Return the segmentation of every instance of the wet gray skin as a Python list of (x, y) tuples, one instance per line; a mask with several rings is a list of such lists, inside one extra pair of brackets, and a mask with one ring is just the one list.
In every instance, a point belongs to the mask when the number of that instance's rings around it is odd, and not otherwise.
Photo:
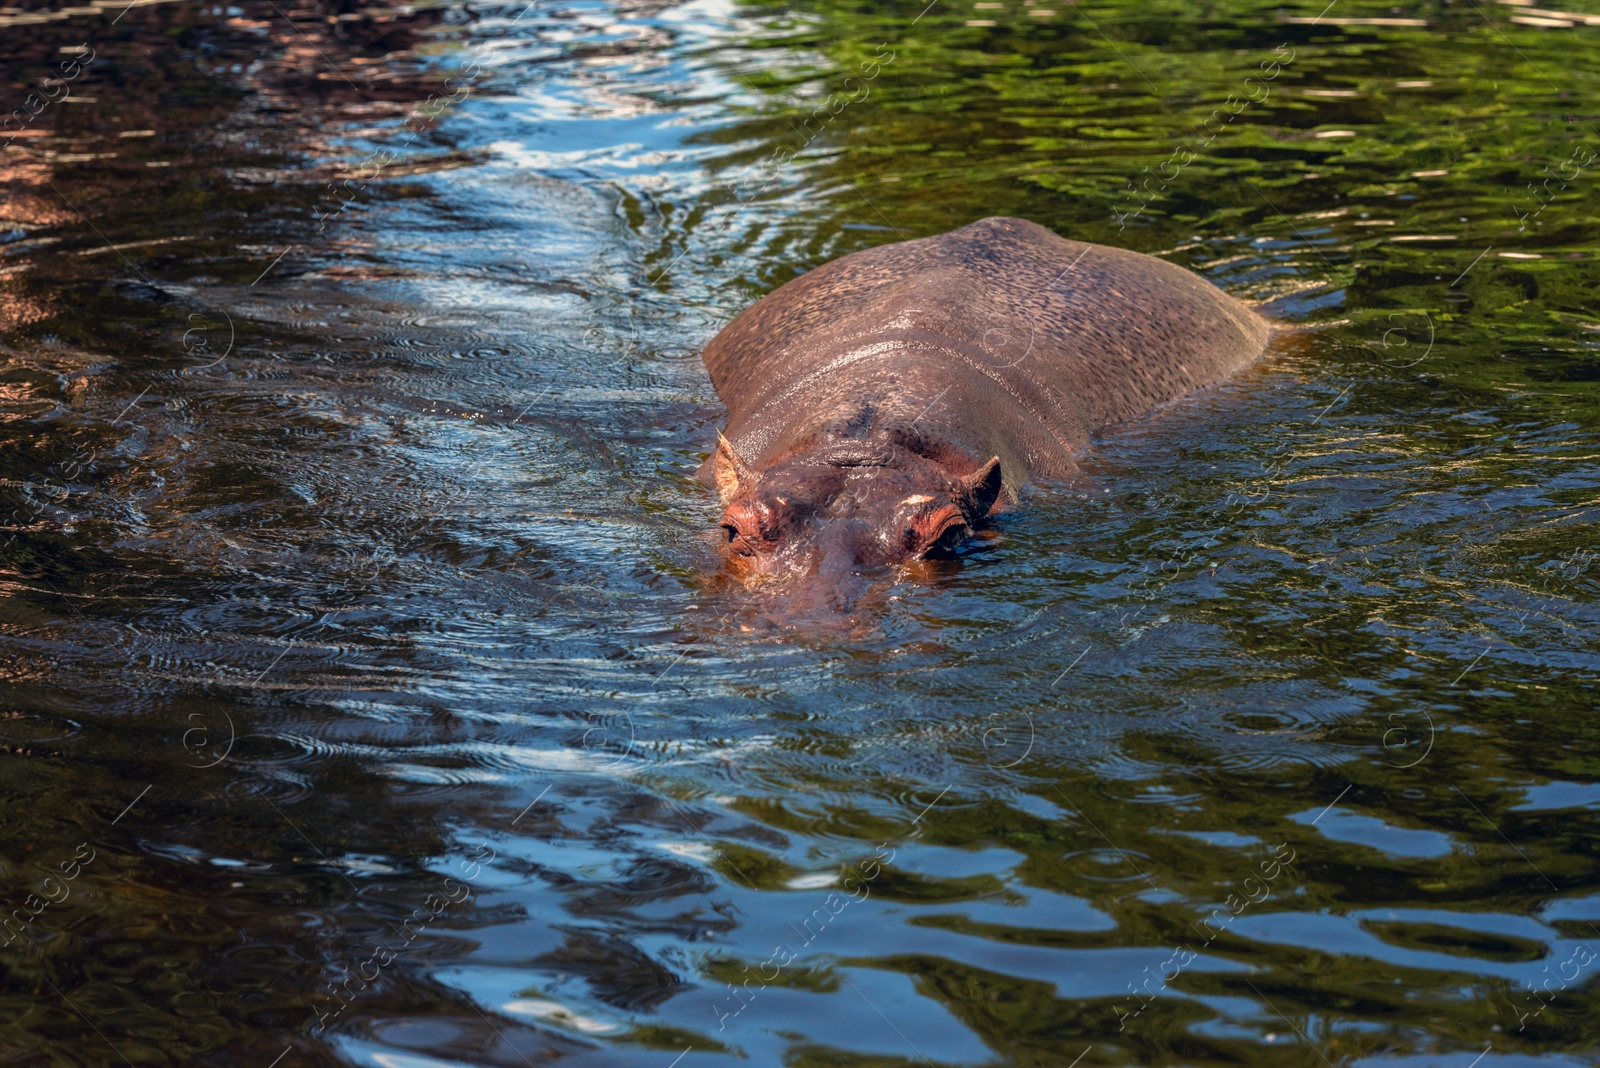
[(1190, 272), (1150, 256), (1065, 239), (1025, 220), (993, 217), (939, 236), (859, 251), (792, 280), (739, 316), (707, 346), (702, 358), (729, 410), (728, 428), (701, 474), (719, 488), (730, 570), (743, 578), (814, 585), (819, 593), (797, 597), (848, 609), (867, 573), (951, 553), (992, 510), (1014, 506), (1030, 472), (1065, 478), (1076, 470), (1075, 456), (1092, 435), (1244, 367), (1262, 353), (1272, 331), (1260, 314)]

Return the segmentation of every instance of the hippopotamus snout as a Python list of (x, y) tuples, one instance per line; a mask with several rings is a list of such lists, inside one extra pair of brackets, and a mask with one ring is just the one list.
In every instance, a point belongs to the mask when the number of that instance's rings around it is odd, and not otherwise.
[(873, 560), (873, 530), (867, 522), (857, 519), (841, 519), (823, 523), (817, 534), (812, 556), (815, 562), (805, 587), (820, 594), (821, 605), (834, 611), (847, 612), (872, 577), (868, 571), (886, 571), (883, 560)]

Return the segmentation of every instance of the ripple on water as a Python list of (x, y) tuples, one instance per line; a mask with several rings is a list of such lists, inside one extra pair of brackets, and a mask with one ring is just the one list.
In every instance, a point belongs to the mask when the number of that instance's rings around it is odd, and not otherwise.
[(1376, 816), (1366, 815), (1338, 807), (1331, 807), (1321, 811), (1309, 810), (1291, 815), (1289, 819), (1307, 826), (1313, 826), (1326, 839), (1361, 845), (1392, 857), (1421, 860), (1449, 856), (1458, 846), (1451, 835), (1436, 831), (1399, 827)]
[[(1600, 934), (1587, 840), (1597, 575), (1583, 554), (1593, 538), (1592, 260), (1561, 258), (1596, 238), (1578, 189), (1551, 202), (1509, 249), (1507, 198), (1561, 140), (1548, 97), (1466, 11), (1421, 26), (1293, 20), (1288, 71), (1125, 228), (1107, 217), (1130, 176), (1154, 171), (1261, 59), (1259, 11), (1097, 6), (1094, 31), (1045, 10), (900, 13), (623, 4), (362, 11), (325, 26), (242, 0), (243, 16), (195, 5), (137, 5), (118, 23), (116, 108), (48, 116), (14, 185), (71, 149), (52, 181), (123, 253), (85, 257), (98, 238), (40, 189), (0, 204), (6, 408), (9, 573), (0, 760), (25, 752), (6, 819), (12, 910), (87, 836), (100, 855), (39, 918), (37, 967), (134, 1063), (324, 1060), (375, 1065), (988, 1064), (1570, 1063), (1594, 1059), (1587, 970), (1521, 1035), (1529, 994)], [(1258, 367), (1105, 437), (1072, 483), (1042, 487), (937, 582), (890, 589), (883, 618), (844, 636), (773, 624), (770, 601), (705, 580), (716, 502), (692, 477), (722, 414), (695, 354), (735, 309), (834, 255), (999, 211), (1186, 263), (1307, 330)], [(0, 1045), (91, 1063), (105, 1048), (67, 1009), (20, 988), (0, 999)], [(449, 878), (469, 887), (321, 1031), (336, 983)], [(382, 144), (398, 154), (386, 178), (318, 231), (318, 184)], [(483, 42), (484, 80), (425, 124), (396, 132), (462, 47)], [(816, 110), (880, 44), (897, 56), (815, 137)], [(144, 145), (198, 145), (180, 185), (139, 180)], [(28, 22), (29, 48), (73, 47), (88, 15), (63, 9)], [(1539, 26), (1513, 27), (1517, 49), (1542, 70), (1571, 65)], [(1173, 976), (1176, 948), (1248, 895), (1250, 904)], [(1298, 851), (1275, 880), (1262, 867), (1276, 842)], [(193, 62), (237, 58), (220, 82)]]

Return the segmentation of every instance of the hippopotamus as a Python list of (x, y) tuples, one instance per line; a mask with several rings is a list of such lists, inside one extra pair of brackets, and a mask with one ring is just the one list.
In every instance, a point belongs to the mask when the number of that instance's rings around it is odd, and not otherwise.
[(951, 554), (992, 513), (1015, 506), (1029, 477), (1069, 479), (1091, 438), (1160, 404), (1219, 381), (1262, 355), (1274, 330), (1262, 314), (1187, 269), (1138, 252), (1066, 239), (1022, 218), (992, 217), (940, 235), (860, 250), (802, 274), (743, 311), (711, 340), (701, 355), (729, 418), (699, 476), (715, 486), (722, 502), (722, 542), (732, 568), (742, 576), (811, 576), (834, 590), (875, 569)]

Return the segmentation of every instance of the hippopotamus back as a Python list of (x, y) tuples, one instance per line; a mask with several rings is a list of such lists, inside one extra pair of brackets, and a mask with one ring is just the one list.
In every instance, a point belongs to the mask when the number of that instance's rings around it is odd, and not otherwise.
[(1271, 331), (1263, 317), (1192, 272), (1148, 255), (1062, 238), (1038, 225), (1016, 218), (988, 218), (945, 234), (855, 252), (794, 279), (741, 313), (702, 353), (716, 390), (730, 411), (726, 437), (753, 469), (811, 451), (908, 447), (962, 471), (998, 455), (1010, 501), (1031, 472), (1058, 478), (1074, 471), (1073, 454), (1096, 433), (1242, 368), (1262, 354)]

